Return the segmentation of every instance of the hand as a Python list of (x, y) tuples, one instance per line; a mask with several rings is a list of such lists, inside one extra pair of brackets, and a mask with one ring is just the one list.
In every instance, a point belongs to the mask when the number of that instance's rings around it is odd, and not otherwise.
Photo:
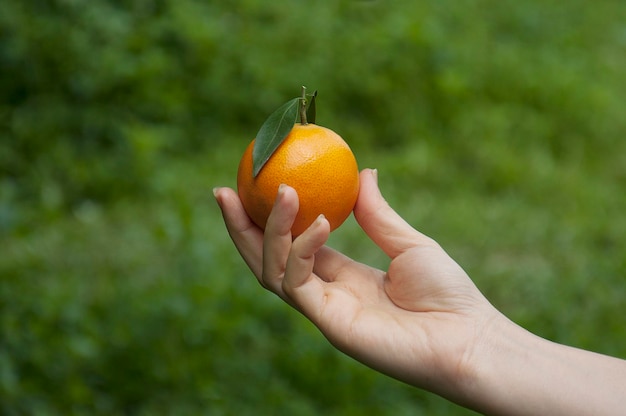
[(378, 190), (375, 171), (365, 169), (361, 174), (361, 189), (354, 211), (355, 217), (365, 232), (391, 259), (388, 271), (384, 272), (357, 262), (324, 245), (329, 235), (329, 223), (321, 216), (302, 234), (293, 241), (289, 230), (298, 210), (298, 198), (295, 190), (287, 186), (281, 186), (264, 234), (247, 216), (236, 193), (229, 188), (216, 188), (214, 192), (223, 214), (227, 228), (237, 248), (261, 284), (307, 316), (335, 346), (366, 365), (413, 385), (435, 392), (451, 400), (486, 414), (520, 415), (623, 414), (622, 400), (626, 393), (626, 360), (611, 357), (554, 343), (530, 333), (512, 322), (490, 305), (461, 268), (431, 239), (416, 231), (391, 209)]
[(227, 228), (238, 250), (263, 287), (273, 292), (310, 319), (332, 344), (349, 355), (371, 367), (403, 381), (438, 393), (459, 402), (464, 402), (462, 385), (468, 380), (469, 361), (477, 344), (493, 319), (502, 317), (481, 294), (464, 271), (452, 260), (436, 242), (413, 229), (386, 203), (378, 188), (376, 171), (366, 169), (360, 174), (361, 189), (354, 211), (356, 219), (365, 232), (392, 259), (387, 272), (359, 263), (324, 245), (329, 235), (329, 223), (321, 216), (293, 242), (290, 229), (298, 209), (298, 198), (294, 188), (281, 186), (264, 234), (247, 216), (236, 193), (229, 188), (217, 188), (215, 194), (222, 211)]

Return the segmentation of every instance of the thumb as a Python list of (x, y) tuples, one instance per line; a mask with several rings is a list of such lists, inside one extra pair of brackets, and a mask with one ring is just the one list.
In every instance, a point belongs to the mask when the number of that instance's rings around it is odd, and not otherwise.
[(394, 258), (409, 249), (419, 246), (430, 246), (439, 247), (435, 241), (416, 230), (410, 225), (391, 208), (382, 195), (378, 187), (378, 175), (377, 170), (365, 169), (360, 173), (360, 189), (354, 212), (356, 220), (367, 234), (389, 257)]

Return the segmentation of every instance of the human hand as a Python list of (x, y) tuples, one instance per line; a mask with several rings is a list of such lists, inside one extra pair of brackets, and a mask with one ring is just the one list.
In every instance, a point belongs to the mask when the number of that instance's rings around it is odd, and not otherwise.
[(443, 250), (436, 242), (413, 229), (388, 205), (378, 190), (376, 171), (366, 170), (360, 173), (361, 189), (353, 214), (367, 235), (392, 259), (387, 272), (359, 263), (324, 245), (329, 235), (329, 224), (322, 216), (294, 241), (289, 230), (298, 210), (298, 199), (295, 190), (287, 186), (281, 187), (264, 233), (247, 216), (236, 193), (232, 189), (219, 188), (214, 191), (223, 214), (227, 228), (238, 250), (263, 287), (273, 292), (309, 318), (336, 347), (365, 364), (398, 379), (449, 396), (464, 380), (465, 363), (485, 327), (498, 313), (480, 293), (467, 275)]
[(308, 317), (336, 347), (370, 367), (413, 385), (429, 390), (458, 403), (488, 414), (524, 415), (549, 414), (621, 414), (626, 376), (626, 361), (554, 343), (536, 336), (516, 325), (495, 309), (481, 294), (464, 271), (450, 258), (436, 242), (413, 229), (387, 204), (378, 189), (375, 171), (365, 170), (360, 174), (361, 190), (353, 213), (366, 234), (392, 259), (387, 272), (359, 263), (324, 245), (330, 233), (328, 222), (321, 216), (300, 236), (292, 240), (290, 229), (298, 209), (298, 199), (295, 190), (287, 186), (281, 187), (264, 233), (247, 216), (235, 191), (227, 188), (216, 188), (214, 192), (233, 242), (261, 284)]

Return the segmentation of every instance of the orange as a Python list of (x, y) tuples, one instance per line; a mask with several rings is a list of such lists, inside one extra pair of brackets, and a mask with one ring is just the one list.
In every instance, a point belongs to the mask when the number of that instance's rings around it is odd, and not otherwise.
[(252, 149), (255, 141), (253, 140), (246, 149), (240, 162), (237, 178), (238, 193), (245, 210), (255, 224), (264, 229), (280, 184), (287, 184), (297, 191), (299, 198), (299, 210), (292, 228), (292, 237), (301, 234), (320, 214), (324, 214), (330, 224), (331, 231), (340, 226), (352, 212), (357, 199), (359, 188), (359, 175), (357, 163), (353, 153), (345, 141), (337, 134), (331, 130), (314, 124), (295, 124), (291, 131), (262, 168), (256, 177), (253, 177)]

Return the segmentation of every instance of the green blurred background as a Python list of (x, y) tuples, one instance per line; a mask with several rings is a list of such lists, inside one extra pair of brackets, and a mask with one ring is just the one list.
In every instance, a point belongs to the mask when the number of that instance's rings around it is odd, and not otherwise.
[[(217, 185), (234, 186), (239, 156), (270, 112), (299, 93), (301, 84), (318, 91), (318, 122), (338, 132), (351, 144), (361, 166), (378, 168), (385, 198), (415, 227), (438, 240), (467, 271), (492, 302), (514, 321), (549, 339), (625, 358), (626, 334), (623, 318), (626, 302), (626, 154), (624, 102), (626, 95), (626, 2), (605, 0), (338, 1), (334, 2), (167, 0), (2, 0), (0, 12), (0, 413), (51, 415), (241, 414), (356, 415), (473, 414), (440, 398), (379, 375), (335, 351), (311, 324), (258, 285), (231, 245), (210, 189)], [(331, 237), (330, 245), (382, 269), (388, 262), (351, 219)]]

